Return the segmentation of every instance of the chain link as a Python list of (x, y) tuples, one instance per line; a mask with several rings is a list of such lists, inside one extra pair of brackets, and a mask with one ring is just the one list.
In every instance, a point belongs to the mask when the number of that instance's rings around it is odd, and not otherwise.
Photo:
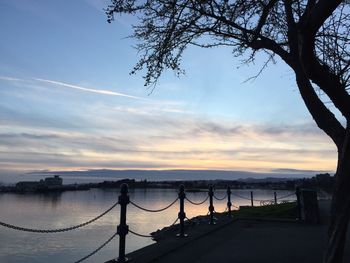
[(208, 195), (202, 202), (197, 202), (199, 203), (192, 201), (187, 197), (186, 198), (187, 201), (194, 205), (201, 205), (207, 201), (209, 197)]
[(153, 236), (152, 235), (148, 235), (140, 234), (129, 229), (129, 232), (137, 236), (147, 238), (153, 238)]
[(266, 201), (260, 201), (260, 206), (262, 206), (275, 205), (276, 204), (274, 200), (268, 200)]
[[(254, 199), (253, 197), (253, 201), (259, 202), (263, 202), (272, 201), (275, 199)], [(233, 193), (231, 194), (242, 199), (251, 201), (251, 198), (246, 197)]]
[(131, 204), (140, 209), (147, 212), (153, 212), (153, 213), (157, 212), (161, 212), (169, 208), (177, 202), (179, 198), (176, 198), (174, 201), (167, 206), (161, 209), (154, 209), (156, 210), (144, 208), (131, 201), (130, 202)]
[(274, 199), (253, 199), (253, 201), (260, 202), (274, 202)]
[(227, 194), (225, 194), (225, 196), (221, 198), (218, 197), (214, 194), (213, 196), (216, 200), (221, 201), (227, 198)]
[(0, 225), (8, 228), (20, 231), (36, 233), (54, 233), (65, 232), (80, 228), (85, 226), (99, 219), (108, 213), (119, 204), (116, 202), (109, 208), (104, 212), (96, 217), (86, 222), (71, 227), (56, 229), (36, 229), (23, 227), (17, 226), (11, 224), (5, 223), (0, 221)]
[(186, 215), (185, 220), (186, 218), (187, 222), (191, 222), (190, 223), (194, 221), (200, 222), (198, 223), (205, 221), (206, 223), (207, 219), (206, 216), (210, 215), (209, 214), (209, 211), (205, 217), (203, 215), (203, 217), (201, 216), (194, 216), (190, 218), (189, 219)]
[(95, 254), (109, 243), (117, 236), (117, 232), (115, 233), (104, 243), (99, 247), (92, 252), (86, 256), (77, 261), (73, 262), (75, 263), (79, 263), (87, 259)]
[(251, 199), (240, 195), (235, 193), (233, 193), (231, 194), (242, 199), (248, 200), (252, 200)]
[(173, 226), (178, 222), (179, 218), (177, 216), (176, 220), (169, 226)]
[(196, 218), (197, 217), (188, 218), (186, 215), (185, 220), (186, 218), (188, 222), (190, 222)]

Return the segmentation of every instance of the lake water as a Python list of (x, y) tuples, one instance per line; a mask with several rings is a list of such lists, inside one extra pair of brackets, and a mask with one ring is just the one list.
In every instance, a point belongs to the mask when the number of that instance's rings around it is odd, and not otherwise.
[[(89, 220), (103, 212), (118, 200), (119, 190), (112, 190), (93, 189), (86, 191), (81, 191), (46, 194), (0, 194), (0, 221), (20, 226), (42, 229), (52, 229), (73, 226)], [(119, 205), (109, 213), (97, 221), (85, 227), (67, 232), (46, 234), (42, 233), (28, 233), (5, 228), (0, 225), (0, 263), (22, 262), (33, 263), (51, 263), (74, 262), (87, 255), (103, 243), (114, 234), (119, 223)], [(173, 223), (177, 217), (178, 209), (178, 202), (176, 204), (164, 212), (156, 213), (147, 213), (128, 204), (127, 221), (130, 229), (141, 234), (147, 234)], [(162, 208), (174, 201), (177, 196), (177, 190), (163, 189), (131, 189), (129, 194), (132, 201), (144, 207), (152, 209)], [(117, 237), (100, 251), (84, 262), (104, 262), (118, 256), (118, 237)], [(138, 237), (128, 233), (126, 246), (128, 253), (153, 243), (151, 239)], [(185, 202), (185, 211), (188, 218), (208, 213), (208, 202), (198, 207)], [(250, 190), (233, 190), (232, 202), (235, 206), (244, 205), (251, 205), (249, 200), (238, 198), (235, 194), (250, 199)], [(254, 190), (254, 199), (273, 199), (273, 190)], [(208, 194), (204, 192), (188, 192), (187, 197), (196, 202), (201, 202)], [(215, 211), (220, 212), (225, 210), (227, 200), (220, 201), (214, 200)], [(277, 191), (277, 196), (283, 196), (294, 193), (293, 191)], [(225, 190), (219, 190), (215, 193), (220, 197), (225, 195)], [(295, 199), (295, 194), (288, 199)], [(254, 203), (259, 206), (259, 201)]]

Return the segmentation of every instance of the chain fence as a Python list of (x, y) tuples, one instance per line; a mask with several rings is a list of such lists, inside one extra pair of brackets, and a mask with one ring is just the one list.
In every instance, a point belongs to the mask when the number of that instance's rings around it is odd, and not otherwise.
[(159, 209), (153, 209), (155, 210), (151, 209), (145, 208), (131, 201), (129, 202), (133, 205), (139, 209), (147, 212), (153, 212), (153, 213), (165, 211), (166, 210), (175, 204), (179, 199), (180, 198), (176, 198), (174, 201), (167, 206), (163, 208)]
[(101, 214), (90, 220), (80, 224), (73, 226), (64, 228), (54, 229), (37, 229), (25, 227), (18, 226), (3, 222), (0, 221), (0, 225), (7, 228), (20, 231), (36, 233), (58, 233), (65, 232), (80, 228), (85, 226), (94, 222), (102, 217), (107, 214), (118, 205), (118, 201), (109, 208)]
[(245, 200), (249, 200), (250, 202), (251, 198), (245, 197), (235, 193), (230, 193), (233, 195), (240, 198)]
[(191, 200), (187, 197), (184, 198), (190, 203), (194, 205), (201, 205), (205, 203), (209, 198), (209, 196), (208, 196), (201, 202), (195, 202)]
[(179, 218), (177, 216), (176, 220), (169, 226), (173, 226), (178, 222)]
[[(274, 198), (268, 199), (257, 199), (253, 198), (253, 201), (260, 202), (274, 202)], [(234, 193), (231, 194), (237, 197), (242, 199), (251, 201), (252, 199), (248, 197), (245, 197), (241, 195)], [(295, 195), (293, 192), (292, 194), (290, 194), (280, 197), (276, 198), (277, 200), (282, 199)]]
[(274, 201), (273, 197), (272, 199), (254, 199), (253, 197), (253, 201), (260, 202), (274, 202)]
[(154, 235), (149, 235), (141, 234), (131, 230), (130, 228), (129, 231), (129, 232), (137, 236), (147, 238), (152, 238), (153, 236)]
[(274, 205), (275, 203), (275, 201), (273, 200), (267, 200), (265, 201), (260, 201), (260, 206)]
[[(180, 199), (181, 196), (178, 197), (168, 205), (162, 208), (158, 209), (152, 209), (146, 208), (128, 199), (127, 192), (125, 194), (127, 198), (124, 203), (117, 201), (110, 207), (102, 213), (95, 217), (83, 223), (73, 226), (64, 228), (52, 229), (38, 229), (18, 226), (3, 222), (0, 221), (0, 226), (20, 231), (30, 232), (37, 233), (56, 233), (69, 231), (83, 227), (92, 223), (96, 221), (106, 215), (118, 205), (125, 206), (125, 217), (126, 215), (126, 205), (129, 203), (135, 207), (143, 211), (154, 213), (161, 212), (166, 210), (173, 206), (176, 202), (180, 200), (180, 211), (179, 215), (170, 227), (174, 226), (180, 219), (180, 224), (183, 229), (183, 219), (181, 222), (180, 218), (181, 208), (181, 203), (183, 208), (183, 201), (186, 200), (193, 205), (203, 205), (210, 197), (209, 193), (201, 202), (196, 202), (190, 199), (185, 195)], [(287, 201), (285, 199), (294, 195), (294, 193), (288, 194), (277, 198), (275, 194), (275, 199), (254, 199), (247, 197), (241, 195), (236, 193), (231, 193), (232, 195), (245, 200), (251, 201), (255, 201), (260, 202), (260, 205), (275, 204), (280, 199), (282, 203)], [(118, 234), (116, 231), (112, 236), (101, 245), (89, 254), (74, 263), (79, 263), (84, 261), (94, 255), (98, 252), (113, 240)], [(136, 236), (144, 238), (155, 238), (157, 232), (154, 232), (148, 235), (139, 233), (130, 229), (127, 231)], [(218, 197), (215, 193), (211, 196), (218, 201), (222, 201), (228, 197), (227, 193), (222, 197)], [(190, 219), (186, 217), (187, 221), (192, 222), (195, 220), (201, 220), (200, 217), (195, 217)], [(239, 209), (240, 207), (232, 204), (231, 206), (236, 209)], [(227, 212), (229, 209), (226, 205), (225, 211), (221, 212), (223, 213)], [(124, 227), (127, 226), (124, 221)], [(124, 238), (127, 233), (128, 232), (124, 233)], [(212, 199), (210, 199), (211, 204), (212, 206)], [(208, 210), (207, 216), (210, 212)], [(183, 209), (182, 212), (184, 214)]]
[(188, 218), (187, 216), (185, 217), (186, 221), (191, 223), (195, 220), (198, 220), (198, 218), (199, 217), (195, 216), (191, 218)]
[(77, 261), (73, 262), (75, 263), (79, 263), (84, 261), (92, 256), (98, 252), (113, 240), (118, 234), (116, 231), (109, 239), (96, 249), (92, 252), (86, 256), (82, 258)]
[[(270, 199), (254, 199), (253, 197), (253, 201), (258, 202), (259, 202), (261, 206), (270, 205), (275, 205), (277, 200), (281, 202), (281, 203), (285, 203), (289, 201), (287, 201), (281, 200), (295, 195), (295, 193), (291, 193), (280, 197), (276, 197), (276, 202), (274, 198)], [(251, 201), (252, 199), (248, 197), (243, 196), (236, 193), (233, 193), (231, 194), (237, 197), (242, 199)]]
[[(153, 238), (156, 236), (152, 235), (152, 233), (149, 235), (141, 234), (137, 232), (130, 229), (129, 228), (129, 232), (137, 236), (147, 238)], [(167, 227), (171, 227), (173, 226), (178, 222), (179, 218), (177, 217), (174, 222), (170, 225)]]
[(216, 200), (221, 201), (227, 198), (227, 194), (226, 194), (221, 198), (217, 197), (215, 194), (215, 192), (213, 196)]

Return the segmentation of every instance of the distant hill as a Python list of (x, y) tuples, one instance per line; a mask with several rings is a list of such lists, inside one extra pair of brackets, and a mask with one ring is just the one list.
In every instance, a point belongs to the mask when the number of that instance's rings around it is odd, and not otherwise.
[(116, 180), (129, 178), (129, 179), (154, 181), (177, 180), (240, 180), (248, 182), (261, 181), (259, 182), (270, 181), (279, 181), (289, 179), (294, 179), (307, 177), (311, 177), (320, 172), (321, 171), (317, 171), (281, 170), (277, 170), (274, 172), (266, 173), (262, 173), (242, 171), (205, 170), (121, 170), (99, 169), (93, 169), (95, 170), (77, 171), (40, 171), (28, 173), (31, 175), (47, 176), (55, 174), (63, 176), (68, 178), (72, 176), (77, 177), (90, 177), (95, 179), (100, 178), (101, 180)]
[(242, 182), (249, 183), (267, 183), (265, 182), (271, 183), (275, 183), (284, 182), (287, 180), (296, 180), (301, 178), (305, 178), (309, 176), (298, 177), (292, 176), (294, 177), (275, 177), (257, 178), (241, 178), (237, 180)]

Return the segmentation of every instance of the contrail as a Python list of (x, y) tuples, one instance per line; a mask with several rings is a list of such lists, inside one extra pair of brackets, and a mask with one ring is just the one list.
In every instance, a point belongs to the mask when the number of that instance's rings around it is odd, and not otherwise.
[(116, 92), (108, 90), (104, 90), (88, 88), (76, 85), (74, 85), (62, 82), (44, 79), (38, 78), (32, 78), (37, 81), (38, 81), (52, 84), (60, 86), (66, 87), (83, 91), (106, 95), (115, 96), (120, 96), (129, 98), (136, 99), (144, 100), (144, 98), (134, 96)]
[(24, 80), (16, 78), (1, 76), (0, 75), (0, 80), (13, 81), (24, 81)]

